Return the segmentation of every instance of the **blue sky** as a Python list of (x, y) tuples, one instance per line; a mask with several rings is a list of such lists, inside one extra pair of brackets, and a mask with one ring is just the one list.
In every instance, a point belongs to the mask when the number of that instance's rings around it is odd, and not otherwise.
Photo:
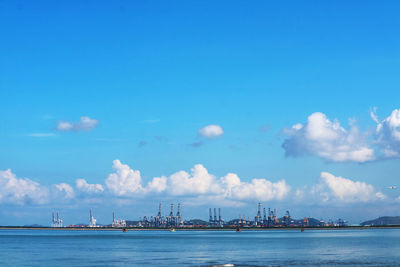
[[(0, 6), (0, 100), (0, 169), (3, 173), (3, 189), (0, 193), (1, 224), (48, 223), (47, 215), (54, 209), (62, 210), (65, 222), (74, 223), (86, 220), (88, 207), (95, 209), (100, 220), (106, 223), (112, 210), (128, 218), (150, 215), (160, 201), (166, 203), (182, 201), (187, 216), (206, 218), (210, 204), (223, 206), (226, 216), (232, 218), (240, 214), (253, 217), (258, 200), (267, 206), (292, 210), (295, 217), (310, 216), (329, 218), (344, 217), (354, 222), (381, 215), (398, 215), (399, 192), (386, 187), (398, 183), (400, 140), (395, 138), (400, 130), (395, 117), (383, 121), (399, 108), (400, 20), (397, 15), (399, 4), (395, 1), (337, 1), (333, 3), (314, 1), (289, 1), (282, 3), (263, 1), (246, 2), (238, 1), (148, 1), (143, 3), (128, 1), (1, 1)], [(243, 184), (232, 192), (217, 193), (209, 186), (206, 191), (197, 191), (188, 196), (170, 189), (170, 176), (182, 170), (189, 173), (195, 164), (202, 164), (215, 178), (215, 183), (222, 187), (220, 178), (229, 173), (236, 173)], [(110, 174), (118, 171), (111, 167), (116, 159), (140, 172), (143, 188), (155, 177), (166, 176), (168, 186), (160, 192), (133, 190), (121, 195), (105, 183)], [(258, 197), (248, 197), (247, 190), (253, 178), (262, 178), (273, 183), (284, 180), (290, 190), (280, 198), (281, 191), (269, 187)], [(103, 186), (103, 192), (85, 194), (75, 185), (78, 178)], [(309, 137), (313, 119), (332, 123), (322, 125), (323, 140)], [(95, 125), (59, 130), (59, 122), (78, 123), (82, 117), (88, 117)], [(20, 179), (35, 181), (47, 194), (48, 198), (26, 190)], [(213, 138), (200, 135), (199, 130), (210, 125), (219, 125), (224, 132)], [(13, 186), (5, 186), (5, 172), (8, 168), (16, 176)], [(73, 189), (73, 197), (65, 197), (66, 191), (54, 185), (67, 184)], [(327, 128), (337, 134), (333, 139), (325, 140)], [(377, 123), (369, 116), (374, 107), (379, 118)], [(321, 172), (332, 174), (335, 179), (321, 178)], [(346, 189), (344, 193), (331, 184), (331, 180)], [(304, 125), (300, 130), (288, 130), (297, 123)], [(335, 118), (345, 131), (335, 128)], [(354, 183), (347, 184), (336, 177), (342, 177)], [(308, 118), (317, 112), (325, 116), (312, 116), (308, 126)], [(288, 147), (282, 147), (286, 140), (290, 140)], [(304, 201), (299, 200), (301, 189)]]

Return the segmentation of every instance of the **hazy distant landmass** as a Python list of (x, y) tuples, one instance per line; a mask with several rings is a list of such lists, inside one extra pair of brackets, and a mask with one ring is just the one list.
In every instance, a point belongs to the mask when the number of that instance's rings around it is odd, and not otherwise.
[(35, 228), (40, 227), (38, 228), (42, 227), (46, 227), (45, 226), (37, 224), (32, 224), (30, 225), (23, 225), (23, 227), (30, 227)]
[(385, 217), (380, 217), (376, 219), (372, 220), (366, 221), (360, 224), (361, 226), (365, 226), (369, 225), (373, 226), (390, 225), (400, 225), (400, 216), (383, 216)]

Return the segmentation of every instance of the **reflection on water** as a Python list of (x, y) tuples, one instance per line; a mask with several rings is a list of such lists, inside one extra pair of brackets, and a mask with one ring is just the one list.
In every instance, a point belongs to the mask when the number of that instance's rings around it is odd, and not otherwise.
[(158, 266), (214, 266), (226, 264), (237, 266), (348, 266), (362, 265), (367, 266), (400, 266), (400, 229), (370, 229), (365, 231), (355, 230), (309, 230), (302, 233), (298, 230), (288, 231), (245, 231), (238, 233), (231, 231), (129, 231), (125, 233), (117, 231), (8, 230), (0, 230), (0, 266), (17, 266), (26, 265), (47, 266), (51, 265), (86, 266), (133, 266), (153, 265)]

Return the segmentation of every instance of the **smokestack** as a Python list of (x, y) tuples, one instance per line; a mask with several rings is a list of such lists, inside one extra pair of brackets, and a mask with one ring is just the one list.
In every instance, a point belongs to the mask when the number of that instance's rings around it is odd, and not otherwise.
[(175, 204), (171, 204), (170, 218), (171, 217), (175, 216), (174, 215), (173, 213), (174, 205)]
[(112, 212), (113, 220), (112, 220), (114, 224), (115, 220), (115, 214), (116, 213)]
[(59, 220), (59, 214), (57, 210), (57, 223)]
[(52, 221), (54, 224), (54, 212), (52, 212)]
[(219, 216), (218, 215), (219, 222), (223, 221), (221, 219), (221, 208), (218, 208), (218, 212)]
[(214, 221), (217, 221), (216, 208), (214, 208)]
[(180, 203), (178, 203), (177, 210), (177, 215), (175, 216), (180, 217), (181, 215), (181, 208)]
[(211, 224), (212, 220), (212, 210), (213, 209), (209, 208), (209, 221)]
[(161, 217), (162, 205), (160, 202), (159, 205), (158, 217)]
[(261, 203), (258, 203), (258, 211), (257, 216), (261, 217)]

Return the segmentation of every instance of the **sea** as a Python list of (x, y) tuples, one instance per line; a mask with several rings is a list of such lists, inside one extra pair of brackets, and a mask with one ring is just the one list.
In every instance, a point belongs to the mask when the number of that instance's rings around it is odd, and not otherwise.
[(241, 232), (229, 231), (178, 231), (174, 232), (164, 231), (126, 231), (76, 230), (11, 230), (1, 229), (0, 234), (0, 266), (400, 266), (400, 229), (380, 229), (306, 230), (302, 232), (298, 230), (245, 230)]

